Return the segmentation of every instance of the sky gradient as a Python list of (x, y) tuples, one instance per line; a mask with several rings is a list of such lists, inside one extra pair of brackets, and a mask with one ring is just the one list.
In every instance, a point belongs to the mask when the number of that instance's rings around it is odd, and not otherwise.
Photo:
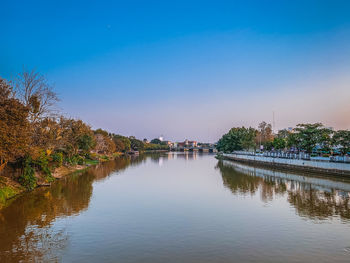
[(0, 55), (0, 76), (11, 79), (24, 68), (37, 70), (46, 75), (61, 98), (60, 109), (67, 116), (81, 118), (95, 128), (103, 128), (115, 133), (151, 139), (160, 135), (170, 140), (192, 139), (214, 142), (231, 127), (244, 125), (256, 127), (261, 120), (272, 122), (272, 115), (275, 111), (275, 130), (305, 122), (322, 122), (337, 129), (350, 129), (350, 1), (119, 1), (28, 1), (2, 0)]

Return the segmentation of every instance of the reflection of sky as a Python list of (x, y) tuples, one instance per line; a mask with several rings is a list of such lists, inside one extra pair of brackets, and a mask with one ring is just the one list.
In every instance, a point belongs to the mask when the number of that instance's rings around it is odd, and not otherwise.
[(6, 11), (0, 18), (0, 30), (6, 37), (0, 44), (0, 74), (9, 79), (24, 67), (35, 68), (47, 75), (54, 84), (62, 99), (61, 108), (70, 116), (81, 117), (95, 127), (100, 127), (119, 133), (151, 138), (164, 134), (167, 139), (182, 140), (186, 138), (215, 142), (221, 134), (232, 126), (241, 125), (256, 126), (260, 120), (271, 121), (274, 110), (277, 128), (292, 126), (300, 122), (311, 122), (322, 121), (328, 126), (339, 128), (350, 128), (348, 103), (350, 99), (349, 77), (350, 63), (350, 10), (348, 1), (277, 1), (268, 5), (260, 1), (252, 3), (238, 2), (227, 3), (217, 2), (213, 5), (202, 1), (198, 4), (179, 1), (175, 5), (168, 2), (130, 4), (126, 2), (104, 1), (84, 3), (63, 1), (59, 3), (38, 0), (25, 3), (17, 1), (5, 1), (1, 6)]
[[(7, 233), (19, 237), (24, 242), (18, 244), (12, 252), (25, 256), (24, 260), (40, 261), (42, 254), (46, 255), (41, 261), (88, 262), (219, 262), (255, 262), (348, 262), (348, 254), (342, 253), (350, 245), (348, 197), (341, 191), (326, 195), (318, 189), (333, 188), (335, 183), (339, 183), (340, 189), (348, 189), (349, 185), (344, 181), (315, 178), (315, 183), (307, 182), (304, 176), (241, 165), (233, 167), (223, 165), (210, 154), (173, 153), (142, 155), (132, 158), (131, 165), (126, 168), (123, 164), (128, 164), (125, 158), (117, 159), (114, 167), (113, 162), (107, 162), (93, 168), (86, 174), (76, 177), (83, 180), (78, 183), (68, 181), (62, 186), (53, 189), (57, 199), (45, 199), (46, 205), (40, 202), (48, 190), (36, 192), (34, 200), (23, 195), (22, 199), (28, 200), (5, 217), (7, 223), (22, 214), (18, 221), (24, 223), (7, 224), (2, 233)], [(46, 217), (50, 219), (44, 225), (40, 224), (42, 213), (32, 213), (37, 209), (46, 211)], [(77, 204), (84, 204), (84, 209), (72, 214), (70, 207), (81, 207)], [(12, 262), (2, 258), (4, 245), (0, 249), (0, 262)], [(320, 213), (322, 220), (315, 218), (315, 212)], [(343, 211), (345, 220), (341, 220), (339, 213)], [(84, 185), (84, 179), (88, 176), (91, 178)], [(74, 194), (77, 189), (87, 189)], [(283, 187), (281, 182), (286, 182), (287, 188)], [(51, 210), (51, 202), (57, 205)], [(161, 158), (164, 165), (158, 166)], [(328, 198), (335, 196), (335, 202)], [(19, 231), (26, 227), (26, 232)], [(95, 182), (92, 178), (99, 178)]]
[[(291, 208), (286, 195), (275, 195), (267, 202), (261, 199), (262, 189), (251, 195), (234, 194), (223, 185), (221, 171), (214, 168), (217, 163), (216, 159), (208, 155), (203, 155), (196, 160), (190, 159), (191, 154), (177, 154), (178, 159), (164, 160), (161, 169), (156, 162), (148, 161), (110, 177), (107, 181), (94, 185), (94, 195), (88, 211), (69, 223), (70, 241), (77, 246), (64, 252), (63, 260), (83, 261), (88, 258), (93, 261), (98, 259), (100, 252), (105, 258), (128, 262), (214, 262), (219, 258), (224, 262), (231, 262), (233, 258), (241, 262), (257, 261), (262, 262), (271, 262), (272, 255), (277, 259), (273, 262), (307, 262), (332, 258), (341, 261), (347, 256), (339, 253), (350, 241), (348, 233), (348, 225), (343, 223), (336, 217), (331, 218), (324, 224), (301, 217)], [(294, 251), (305, 251), (298, 254)]]

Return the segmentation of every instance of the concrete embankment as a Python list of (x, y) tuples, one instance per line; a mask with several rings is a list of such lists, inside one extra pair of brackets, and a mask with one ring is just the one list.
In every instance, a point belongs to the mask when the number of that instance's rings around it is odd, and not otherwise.
[(245, 163), (256, 164), (269, 167), (273, 167), (289, 169), (293, 169), (302, 171), (322, 173), (329, 174), (345, 176), (350, 176), (350, 163), (344, 163), (324, 161), (298, 159), (269, 157), (258, 155), (250, 154), (239, 154), (233, 153), (227, 154), (219, 154), (218, 158), (240, 162)]

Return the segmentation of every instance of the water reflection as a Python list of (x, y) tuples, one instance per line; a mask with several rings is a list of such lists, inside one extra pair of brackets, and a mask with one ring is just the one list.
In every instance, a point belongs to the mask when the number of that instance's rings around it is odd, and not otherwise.
[[(348, 256), (340, 253), (346, 253), (349, 243), (347, 231), (349, 224), (339, 225), (339, 221), (328, 224), (316, 224), (301, 220), (299, 216), (316, 221), (336, 217), (349, 223), (350, 217), (349, 210), (350, 186), (349, 182), (276, 171), (217, 160), (207, 154), (192, 152), (175, 153), (171, 152), (122, 158), (93, 167), (83, 174), (76, 174), (58, 181), (49, 188), (42, 188), (18, 198), (9, 206), (0, 212), (0, 262), (44, 262), (65, 260), (75, 262), (95, 262), (99, 259), (124, 262), (213, 262), (220, 257), (222, 262), (231, 262), (233, 258), (242, 262), (253, 261), (258, 262), (259, 257), (266, 262), (271, 262), (271, 254), (275, 255), (279, 259), (283, 256), (284, 262), (310, 262), (311, 257), (318, 255), (322, 259), (327, 256), (341, 260)], [(261, 206), (259, 199), (268, 204), (279, 204), (279, 206), (265, 208)], [(307, 246), (309, 250), (305, 254), (293, 252), (303, 250)], [(319, 240), (317, 244), (304, 240)], [(286, 214), (281, 215), (281, 209), (285, 209)], [(242, 196), (254, 198), (234, 198)], [(129, 168), (143, 164), (135, 169)], [(261, 219), (257, 224), (256, 217)], [(112, 176), (108, 181), (100, 183)], [(318, 250), (322, 243), (322, 251)], [(334, 239), (340, 242), (334, 244)]]
[(204, 153), (196, 152), (197, 151), (191, 152), (186, 151), (184, 152), (174, 152), (160, 153), (156, 153), (149, 155), (145, 155), (148, 157), (153, 161), (158, 164), (163, 162), (166, 161), (178, 159), (191, 160), (195, 160), (200, 156), (206, 156), (210, 155), (208, 153)]
[(145, 161), (146, 157), (141, 155), (133, 158), (124, 157), (117, 160), (104, 163), (91, 168), (83, 174), (77, 173), (62, 179), (56, 182), (50, 187), (37, 189), (18, 198), (11, 205), (0, 211), (0, 262), (39, 261), (46, 261), (47, 258), (53, 259), (57, 259), (56, 255), (50, 253), (57, 253), (66, 246), (67, 240), (67, 236), (64, 228), (55, 232), (51, 232), (50, 225), (57, 218), (77, 215), (88, 208), (93, 189), (92, 182), (103, 180), (113, 173), (121, 171), (132, 165), (137, 165)]
[(286, 195), (289, 203), (295, 208), (298, 215), (304, 217), (311, 219), (324, 220), (338, 215), (343, 220), (348, 222), (350, 219), (350, 182), (335, 181), (316, 177), (299, 175), (286, 172), (282, 172), (248, 166), (228, 161), (219, 161), (216, 168), (220, 170), (222, 176), (224, 185), (231, 190), (233, 194), (246, 195), (253, 195), (260, 194), (261, 201), (268, 202), (281, 196)]
[(130, 166), (137, 166), (149, 160), (160, 165), (167, 161), (179, 158), (187, 160), (192, 160), (197, 158), (197, 153), (158, 153), (128, 157), (122, 157), (114, 161), (107, 162), (93, 167), (83, 174), (75, 174), (62, 179), (56, 182), (50, 187), (37, 189), (18, 198), (11, 203), (11, 205), (0, 211), (0, 262), (37, 261), (46, 261), (47, 258), (54, 259), (58, 256), (50, 254), (54, 251), (58, 254), (60, 249), (65, 248), (67, 241), (67, 236), (64, 228), (53, 232), (50, 227), (53, 221), (57, 218), (62, 218), (77, 215), (88, 209), (93, 190), (93, 182), (98, 181), (102, 181), (111, 176), (123, 171)]

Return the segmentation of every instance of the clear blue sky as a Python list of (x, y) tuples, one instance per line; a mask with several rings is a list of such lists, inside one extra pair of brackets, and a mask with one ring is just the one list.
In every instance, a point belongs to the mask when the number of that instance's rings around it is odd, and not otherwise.
[(30, 69), (34, 68), (47, 76), (61, 97), (60, 108), (68, 116), (81, 118), (96, 128), (100, 127), (116, 133), (151, 138), (161, 135), (170, 140), (196, 139), (203, 141), (215, 141), (228, 129), (236, 125), (256, 126), (262, 119), (271, 123), (273, 110), (276, 117), (276, 129), (295, 125), (300, 122), (313, 122), (320, 121), (336, 128), (350, 128), (350, 1), (119, 1), (28, 1), (2, 0), (0, 22), (1, 39), (0, 44), (0, 76), (11, 79), (24, 67)]

